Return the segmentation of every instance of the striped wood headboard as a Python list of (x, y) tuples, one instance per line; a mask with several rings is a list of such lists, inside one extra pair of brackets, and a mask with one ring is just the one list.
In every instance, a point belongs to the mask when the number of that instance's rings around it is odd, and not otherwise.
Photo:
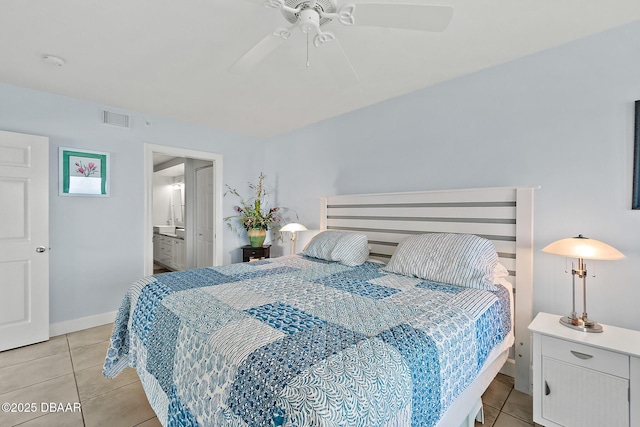
[(321, 229), (345, 230), (356, 231), (368, 235), (371, 257), (387, 262), (400, 241), (410, 235), (435, 232), (471, 233), (489, 239), (494, 243), (501, 263), (509, 270), (510, 275), (508, 279), (514, 286), (515, 298), (515, 329), (516, 343), (513, 355), (506, 367), (506, 372), (514, 376), (516, 389), (529, 394), (531, 389), (530, 368), (531, 351), (529, 334), (527, 327), (532, 319), (532, 259), (533, 225), (533, 188), (490, 188), (486, 189), (475, 189), (331, 196), (322, 199)]

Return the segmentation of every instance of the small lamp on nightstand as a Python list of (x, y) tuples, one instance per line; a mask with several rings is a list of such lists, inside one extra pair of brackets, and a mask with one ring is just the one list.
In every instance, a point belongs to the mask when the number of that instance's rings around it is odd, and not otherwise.
[(296, 253), (296, 249), (297, 231), (307, 231), (307, 229), (304, 225), (297, 223), (288, 223), (280, 229), (281, 233), (283, 231), (291, 233), (290, 254), (292, 255)]
[[(568, 238), (556, 241), (546, 246), (542, 251), (548, 253), (577, 259), (577, 267), (572, 263), (573, 303), (573, 309), (570, 316), (565, 316), (560, 319), (560, 323), (568, 327), (586, 332), (602, 332), (602, 326), (588, 318), (586, 306), (586, 280), (587, 272), (585, 259), (604, 260), (615, 260), (624, 258), (623, 254), (608, 244), (592, 239), (587, 238), (580, 234), (576, 237)], [(583, 313), (581, 317), (578, 317), (575, 310), (575, 284), (576, 276), (583, 280)]]

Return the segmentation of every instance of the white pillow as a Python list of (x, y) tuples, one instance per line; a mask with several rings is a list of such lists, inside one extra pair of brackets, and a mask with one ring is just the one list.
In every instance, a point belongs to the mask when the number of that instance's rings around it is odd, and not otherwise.
[(509, 272), (505, 266), (499, 262), (495, 265), (497, 266), (494, 268), (493, 279), (493, 283), (497, 283), (498, 279), (504, 278), (509, 276)]
[(400, 242), (390, 261), (383, 270), (389, 272), (421, 278), (426, 280), (478, 289), (496, 291), (494, 284), (494, 271), (498, 263), (498, 257), (492, 242), (488, 240), (472, 234), (431, 233), (408, 237)]
[(317, 258), (329, 261), (336, 261), (348, 266), (354, 266), (359, 265), (365, 262), (369, 255), (368, 240), (366, 235), (351, 232), (337, 231), (330, 230), (319, 233), (311, 240), (303, 250), (302, 254), (309, 257)]

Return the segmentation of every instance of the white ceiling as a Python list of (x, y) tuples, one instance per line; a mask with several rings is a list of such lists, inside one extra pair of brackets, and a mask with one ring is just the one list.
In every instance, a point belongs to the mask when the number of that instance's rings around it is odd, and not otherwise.
[[(357, 74), (357, 80), (339, 51), (323, 51), (329, 44), (310, 50), (310, 67), (306, 69), (306, 42), (302, 33), (296, 33), (277, 50), (249, 73), (237, 75), (230, 72), (229, 67), (251, 47), (276, 28), (287, 25), (280, 11), (261, 7), (261, 0), (1, 0), (0, 16), (0, 81), (88, 100), (101, 104), (164, 116), (248, 135), (264, 137), (278, 134), (450, 79), (640, 19), (640, 0), (401, 0), (405, 3), (445, 4), (454, 6), (453, 19), (445, 32), (440, 33), (344, 26), (334, 21), (322, 28), (335, 33)], [(63, 67), (47, 64), (41, 59), (46, 53), (58, 56), (66, 61)]]

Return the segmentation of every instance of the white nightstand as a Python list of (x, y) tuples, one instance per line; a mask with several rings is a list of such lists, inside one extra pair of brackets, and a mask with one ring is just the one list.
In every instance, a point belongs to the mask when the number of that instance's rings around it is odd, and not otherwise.
[(570, 329), (559, 323), (560, 316), (540, 312), (529, 326), (533, 336), (533, 420), (540, 425), (552, 427), (605, 427), (623, 426), (640, 427), (640, 332), (606, 325), (602, 333), (586, 333)]

